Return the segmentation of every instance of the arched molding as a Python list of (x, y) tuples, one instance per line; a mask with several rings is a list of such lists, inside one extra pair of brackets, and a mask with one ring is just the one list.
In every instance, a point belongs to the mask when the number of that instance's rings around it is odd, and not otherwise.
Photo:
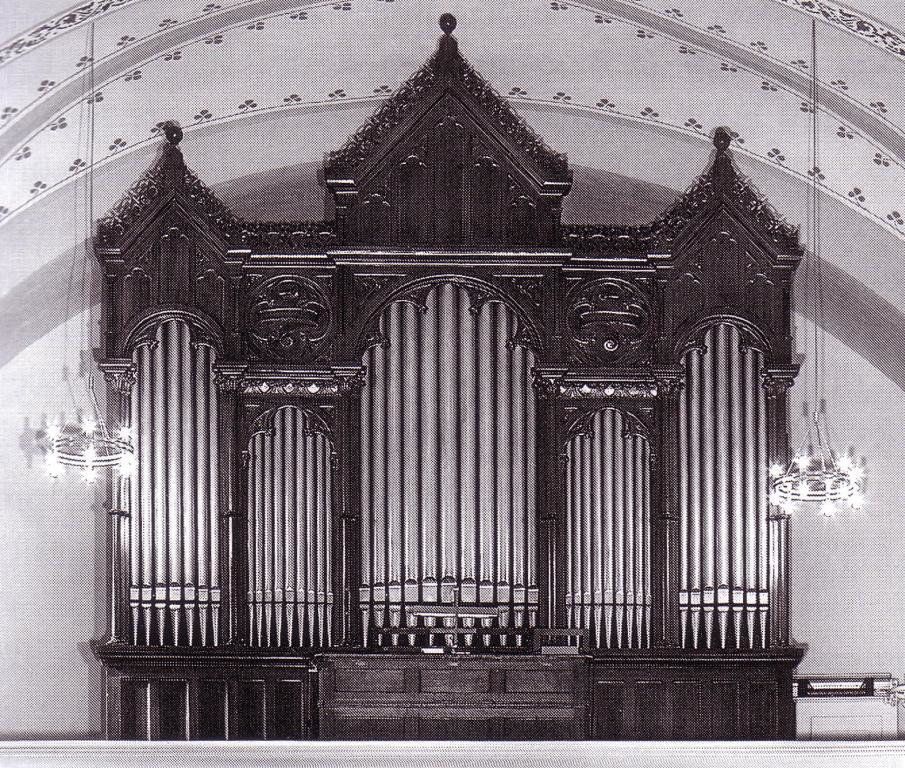
[(704, 339), (708, 330), (720, 324), (726, 324), (731, 325), (738, 329), (743, 347), (755, 349), (761, 352), (768, 360), (773, 352), (773, 347), (767, 337), (754, 319), (737, 312), (721, 312), (710, 315), (703, 319), (698, 321), (678, 334), (674, 347), (675, 360), (681, 364), (685, 354), (695, 348), (707, 351)]
[(189, 327), (192, 345), (206, 344), (212, 347), (218, 356), (222, 356), (224, 351), (222, 330), (215, 319), (198, 309), (173, 305), (153, 308), (142, 313), (124, 330), (122, 346), (123, 353), (127, 356), (137, 347), (143, 344), (153, 344), (156, 331), (159, 326), (168, 321), (175, 320), (182, 322)]
[(333, 456), (333, 432), (322, 416), (312, 409), (290, 403), (278, 405), (263, 411), (254, 418), (250, 425), (244, 441), (246, 445), (246, 450), (251, 451), (251, 443), (257, 434), (274, 435), (276, 417), (280, 411), (293, 409), (302, 415), (305, 435), (319, 435), (324, 436)]
[(412, 304), (422, 312), (426, 311), (426, 296), (434, 288), (445, 283), (451, 283), (465, 289), (469, 294), (472, 312), (476, 313), (484, 303), (500, 302), (512, 310), (518, 321), (518, 329), (511, 343), (523, 345), (538, 355), (544, 347), (543, 338), (533, 311), (525, 306), (520, 298), (496, 283), (473, 276), (459, 273), (450, 273), (414, 279), (394, 287), (372, 311), (354, 336), (356, 349), (360, 354), (375, 343), (386, 344), (386, 340), (379, 330), (380, 319), (387, 307), (400, 301)]

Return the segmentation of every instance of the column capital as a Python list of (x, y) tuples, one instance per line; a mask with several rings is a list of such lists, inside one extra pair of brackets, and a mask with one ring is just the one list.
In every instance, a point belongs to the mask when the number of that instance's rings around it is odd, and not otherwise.
[(98, 366), (104, 376), (105, 381), (112, 385), (113, 389), (124, 396), (130, 394), (137, 380), (137, 372), (135, 364), (129, 358), (112, 358), (98, 362)]
[(214, 364), (214, 381), (219, 390), (223, 392), (237, 392), (240, 388), (242, 380), (248, 368), (248, 364), (243, 362), (233, 361), (218, 362)]
[(761, 378), (762, 384), (768, 397), (775, 398), (784, 394), (793, 384), (799, 369), (799, 365), (774, 365), (766, 366), (761, 372)]

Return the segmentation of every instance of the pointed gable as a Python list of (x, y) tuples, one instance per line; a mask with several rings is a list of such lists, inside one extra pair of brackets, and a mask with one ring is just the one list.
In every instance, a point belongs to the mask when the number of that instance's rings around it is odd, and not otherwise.
[(327, 155), (324, 177), (336, 204), (338, 226), (346, 243), (363, 245), (446, 246), (465, 245), (495, 247), (554, 244), (558, 236), (561, 202), (572, 182), (566, 157), (550, 149), (497, 92), (463, 59), (454, 36), (455, 18), (445, 13), (440, 22), (444, 33), (433, 56), (391, 96), (341, 148)]

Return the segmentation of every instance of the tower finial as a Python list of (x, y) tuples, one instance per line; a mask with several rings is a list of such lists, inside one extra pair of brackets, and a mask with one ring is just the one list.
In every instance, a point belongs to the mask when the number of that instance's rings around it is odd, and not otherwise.
[(439, 20), (439, 25), (444, 34), (450, 36), (457, 26), (457, 19), (449, 12), (442, 14)]
[(724, 127), (717, 127), (714, 132), (713, 139), (713, 143), (716, 147), (719, 153), (725, 153), (729, 147), (732, 139), (732, 135), (728, 128)]
[(176, 146), (179, 144), (183, 137), (183, 132), (180, 126), (174, 121), (168, 121), (163, 124), (162, 129), (166, 139), (171, 145)]

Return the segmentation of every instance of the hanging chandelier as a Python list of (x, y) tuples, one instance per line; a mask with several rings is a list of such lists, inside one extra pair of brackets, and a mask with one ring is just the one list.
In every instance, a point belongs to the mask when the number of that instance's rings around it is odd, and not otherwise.
[[(104, 420), (95, 392), (93, 375), (89, 369), (86, 385), (88, 403), (87, 409), (79, 408), (77, 395), (66, 375), (73, 403), (79, 416), (75, 422), (54, 421), (36, 434), (38, 444), (45, 452), (44, 466), (48, 475), (54, 479), (60, 477), (67, 467), (80, 469), (83, 482), (91, 484), (97, 481), (102, 470), (115, 469), (121, 477), (131, 477), (135, 474), (136, 462), (130, 429), (126, 426), (111, 430)], [(89, 63), (86, 74), (87, 79), (85, 96), (88, 110), (87, 128), (88, 158), (84, 189), (84, 236), (80, 239), (77, 223), (73, 259), (73, 275), (78, 254), (82, 254), (82, 269), (81, 294), (88, 304), (88, 319), (83, 324), (80, 349), (91, 346), (91, 334), (94, 327), (94, 319), (89, 262), (89, 245), (92, 241), (93, 225), (93, 196), (95, 108), (94, 51), (95, 33), (93, 20), (89, 25), (86, 56)], [(71, 304), (72, 279), (66, 301), (66, 322)], [(75, 183), (76, 209), (78, 204), (79, 183)], [(68, 333), (64, 333), (64, 349), (67, 345)]]
[(838, 455), (831, 449), (826, 420), (826, 410), (822, 380), (825, 369), (823, 329), (824, 319), (820, 217), (818, 147), (818, 89), (816, 43), (816, 20), (812, 21), (811, 114), (811, 178), (809, 208), (809, 220), (812, 244), (810, 261), (805, 262), (805, 303), (811, 305), (814, 330), (813, 369), (813, 411), (809, 414), (804, 437), (789, 466), (776, 465), (770, 466), (771, 487), (770, 502), (790, 514), (802, 503), (817, 503), (821, 514), (831, 518), (841, 505), (857, 510), (865, 504), (862, 489), (864, 470), (848, 455)]

